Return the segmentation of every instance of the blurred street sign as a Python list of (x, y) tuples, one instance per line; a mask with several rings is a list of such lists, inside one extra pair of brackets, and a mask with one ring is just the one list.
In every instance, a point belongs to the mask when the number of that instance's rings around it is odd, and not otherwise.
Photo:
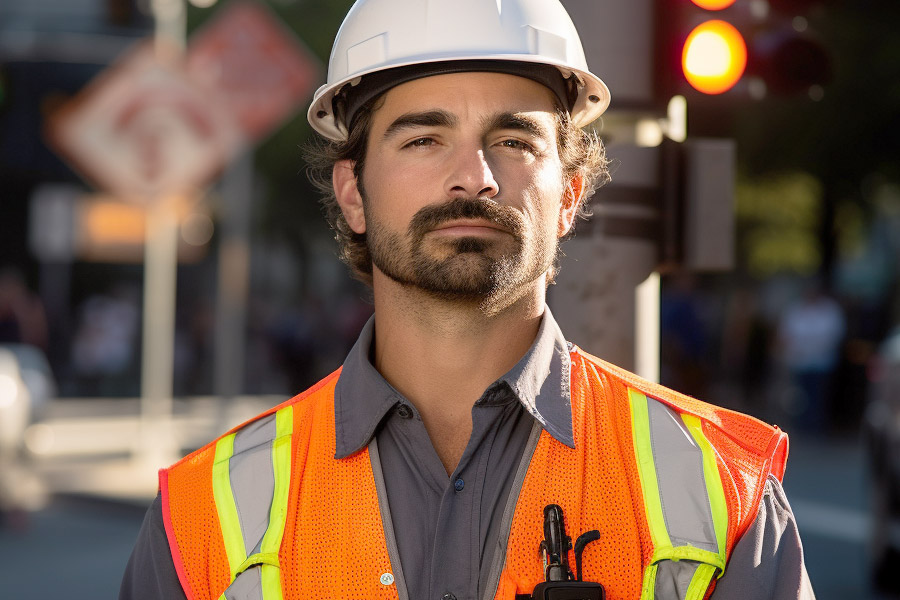
[[(85, 192), (78, 186), (66, 184), (41, 184), (35, 188), (30, 200), (31, 224), (29, 239), (32, 250), (42, 262), (66, 263), (76, 259), (87, 261), (140, 264), (144, 259), (147, 217), (145, 207), (121, 201), (113, 196)], [(206, 208), (202, 203), (186, 199), (175, 206), (179, 224), (177, 256), (180, 263), (197, 262), (205, 256), (213, 225)]]
[(156, 61), (151, 45), (145, 43), (105, 71), (49, 120), (48, 134), (55, 146), (76, 168), (102, 188), (125, 200), (145, 202), (167, 195), (189, 192), (203, 186), (236, 154), (241, 142), (241, 136), (229, 115), (220, 109), (180, 69)]
[(287, 29), (270, 10), (254, 2), (233, 2), (218, 13), (209, 23), (192, 35), (187, 56), (187, 70), (192, 80), (207, 89), (211, 98), (222, 104), (237, 120), (246, 138), (252, 142), (260, 140), (282, 121), (295, 112), (311, 94), (320, 77), (320, 63), (294, 34)]

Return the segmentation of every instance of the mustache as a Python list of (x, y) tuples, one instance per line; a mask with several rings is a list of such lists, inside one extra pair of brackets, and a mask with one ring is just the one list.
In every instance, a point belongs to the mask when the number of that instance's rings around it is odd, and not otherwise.
[(513, 209), (490, 200), (471, 198), (461, 198), (444, 203), (425, 206), (415, 213), (410, 222), (408, 229), (414, 239), (421, 239), (427, 233), (445, 222), (460, 219), (479, 219), (488, 221), (507, 231), (514, 236), (519, 236), (524, 228), (521, 216)]

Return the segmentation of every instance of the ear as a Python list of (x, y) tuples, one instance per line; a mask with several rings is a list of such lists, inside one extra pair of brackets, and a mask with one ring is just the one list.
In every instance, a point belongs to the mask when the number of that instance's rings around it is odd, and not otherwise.
[(353, 171), (354, 162), (346, 159), (336, 162), (333, 168), (332, 178), (334, 193), (345, 219), (352, 230), (358, 234), (366, 233), (366, 225), (362, 198), (357, 185), (357, 179)]
[(575, 175), (567, 182), (560, 209), (558, 224), (558, 237), (563, 237), (568, 233), (573, 225), (581, 201), (584, 193), (584, 181), (581, 175)]

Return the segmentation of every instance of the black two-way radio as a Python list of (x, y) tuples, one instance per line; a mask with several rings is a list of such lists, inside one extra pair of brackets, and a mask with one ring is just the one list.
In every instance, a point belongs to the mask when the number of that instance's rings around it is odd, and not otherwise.
[(576, 565), (576, 576), (570, 570), (568, 562), (568, 550), (572, 548), (571, 538), (566, 535), (564, 517), (561, 507), (555, 504), (544, 507), (544, 541), (540, 544), (545, 577), (545, 581), (536, 586), (531, 595), (516, 595), (517, 600), (604, 600), (605, 596), (604, 587), (599, 583), (582, 581), (582, 554), (586, 546), (600, 537), (599, 531), (593, 530), (580, 534), (575, 543), (574, 550)]

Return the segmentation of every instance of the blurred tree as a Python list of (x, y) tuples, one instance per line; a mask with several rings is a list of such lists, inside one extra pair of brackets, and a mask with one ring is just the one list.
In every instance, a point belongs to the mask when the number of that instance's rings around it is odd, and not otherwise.
[(806, 172), (820, 181), (822, 190), (819, 233), (822, 274), (830, 280), (836, 262), (840, 223), (837, 216), (849, 212), (841, 206), (846, 203), (863, 207), (871, 216), (872, 211), (863, 182), (874, 177), (900, 183), (900, 111), (900, 40), (896, 33), (896, 25), (900, 20), (900, 4), (894, 0), (833, 0), (819, 2), (809, 12), (810, 25), (819, 32), (831, 53), (834, 78), (830, 85), (813, 93), (818, 99), (798, 97), (771, 97), (744, 105), (733, 120), (740, 150), (739, 160), (747, 175), (752, 178), (766, 173), (792, 171)]

